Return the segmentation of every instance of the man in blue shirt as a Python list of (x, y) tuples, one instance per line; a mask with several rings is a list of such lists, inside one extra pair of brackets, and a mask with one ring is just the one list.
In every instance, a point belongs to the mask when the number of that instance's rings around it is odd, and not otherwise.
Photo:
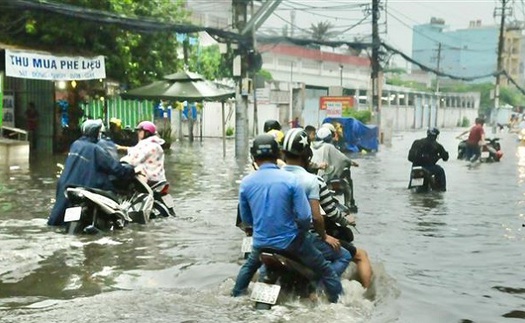
[(251, 153), (259, 169), (243, 179), (240, 186), (239, 199), (240, 214), (243, 223), (253, 228), (253, 247), (249, 257), (241, 268), (231, 295), (238, 296), (245, 292), (254, 274), (261, 265), (260, 256), (261, 249), (266, 247), (285, 251), (296, 256), (302, 263), (312, 269), (318, 276), (325, 287), (330, 302), (337, 302), (339, 294), (343, 291), (339, 278), (328, 262), (315, 247), (307, 234), (311, 221), (311, 210), (304, 190), (294, 174), (281, 171), (276, 164), (279, 153), (279, 148), (277, 143), (271, 135), (263, 134), (255, 138), (251, 148)]

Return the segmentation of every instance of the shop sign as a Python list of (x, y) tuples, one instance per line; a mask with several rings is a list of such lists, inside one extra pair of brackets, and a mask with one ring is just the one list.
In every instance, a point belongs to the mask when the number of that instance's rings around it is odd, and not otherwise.
[(320, 98), (320, 110), (326, 110), (326, 117), (345, 117), (350, 116), (350, 110), (354, 108), (354, 97), (350, 96), (325, 96)]
[(82, 57), (58, 56), (33, 52), (19, 51), (5, 49), (5, 56), (6, 76), (21, 78), (35, 79), (56, 81), (63, 80), (78, 80), (105, 79), (106, 77), (104, 56), (86, 57)]

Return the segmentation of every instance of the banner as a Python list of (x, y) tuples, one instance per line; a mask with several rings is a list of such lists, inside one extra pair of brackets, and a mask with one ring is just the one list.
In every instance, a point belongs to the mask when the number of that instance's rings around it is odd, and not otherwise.
[(5, 54), (6, 76), (21, 78), (35, 79), (57, 81), (101, 79), (106, 79), (105, 64), (104, 56), (97, 56), (88, 58), (84, 57), (79, 57), (57, 56), (32, 52), (17, 51), (6, 49)]
[(354, 108), (354, 97), (350, 96), (325, 96), (320, 98), (320, 110), (326, 110), (327, 117), (345, 117), (349, 116), (349, 111)]
[(7, 127), (14, 127), (15, 125), (14, 100), (14, 96), (13, 94), (9, 94), (3, 93), (3, 97), (2, 102), (3, 102), (2, 115), (2, 126)]

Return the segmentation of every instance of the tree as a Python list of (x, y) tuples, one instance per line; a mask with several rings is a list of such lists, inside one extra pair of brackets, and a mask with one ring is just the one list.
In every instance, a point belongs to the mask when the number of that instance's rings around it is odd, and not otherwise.
[(205, 46), (207, 47), (196, 46), (191, 49), (189, 64), (189, 69), (198, 73), (207, 79), (214, 80), (232, 77), (233, 71), (232, 72), (233, 64), (233, 53), (230, 51), (224, 54), (221, 54), (218, 45)]
[(316, 24), (311, 24), (310, 29), (310, 35), (313, 40), (321, 41), (325, 41), (328, 40), (336, 35), (336, 32), (332, 30), (334, 26), (333, 25), (333, 24), (327, 21), (323, 22), (319, 22)]
[[(0, 14), (0, 41), (12, 44), (50, 51), (56, 53), (90, 55), (104, 55), (106, 59), (106, 73), (108, 78), (115, 79), (128, 86), (133, 87), (150, 82), (166, 74), (174, 72), (182, 68), (182, 63), (177, 57), (177, 50), (178, 46), (174, 33), (170, 32), (147, 34), (140, 34), (132, 31), (124, 30), (114, 25), (96, 23), (73, 18), (64, 15), (45, 13), (38, 11), (22, 11), (5, 7)], [(147, 17), (165, 22), (185, 22), (188, 16), (181, 1), (161, 0), (154, 1), (148, 0), (57, 0), (56, 3), (74, 5), (79, 7), (100, 10), (118, 14), (128, 17)]]

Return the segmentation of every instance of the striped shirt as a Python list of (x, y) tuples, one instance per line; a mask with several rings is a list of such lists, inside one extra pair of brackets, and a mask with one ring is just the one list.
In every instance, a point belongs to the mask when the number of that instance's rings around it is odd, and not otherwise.
[(322, 209), (326, 214), (326, 216), (332, 221), (338, 223), (342, 226), (348, 226), (349, 222), (348, 221), (338, 208), (339, 202), (333, 195), (330, 191), (326, 183), (321, 176), (317, 176), (317, 178), (320, 190), (320, 205)]

